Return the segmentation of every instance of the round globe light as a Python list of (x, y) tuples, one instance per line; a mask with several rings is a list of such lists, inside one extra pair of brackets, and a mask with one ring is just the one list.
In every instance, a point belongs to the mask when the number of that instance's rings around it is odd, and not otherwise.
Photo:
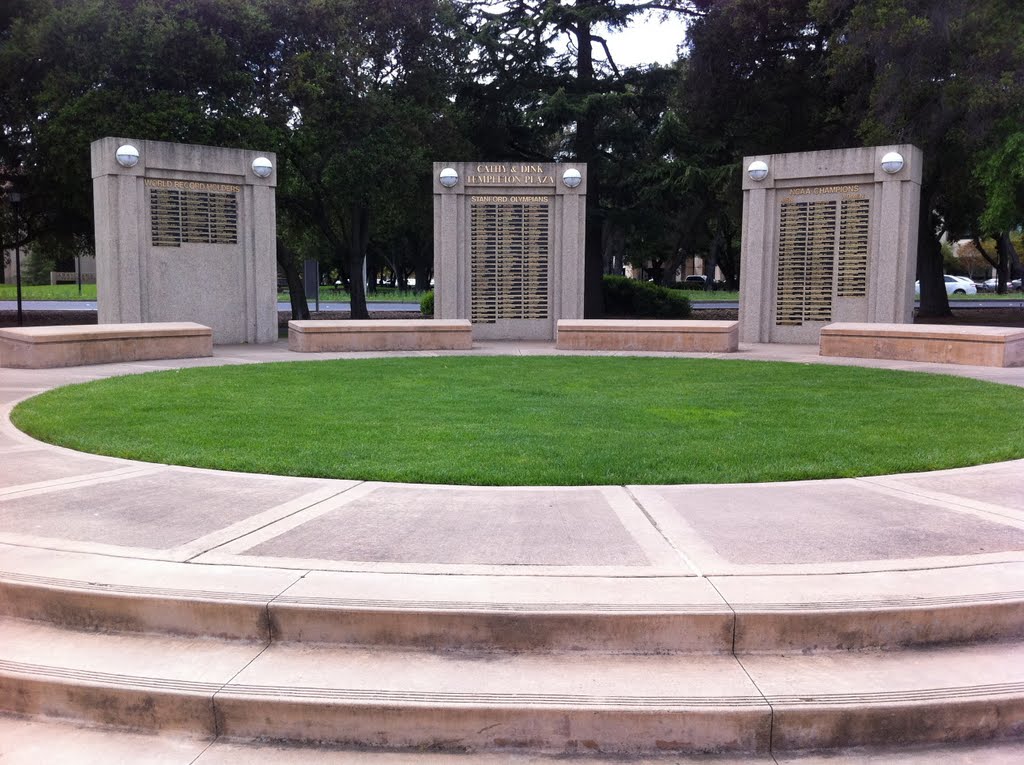
[(579, 170), (573, 168), (569, 168), (563, 173), (562, 180), (565, 186), (569, 188), (577, 188), (582, 183), (582, 176)]
[(452, 188), (458, 183), (459, 179), (457, 171), (451, 167), (447, 167), (442, 169), (439, 175), (439, 182), (446, 188)]
[(140, 156), (137, 148), (129, 144), (121, 145), (116, 151), (115, 156), (117, 163), (123, 167), (128, 168), (134, 167), (138, 164)]
[(261, 178), (266, 178), (270, 176), (273, 170), (272, 164), (268, 158), (260, 156), (253, 160), (252, 165), (252, 169), (255, 175)]
[(769, 172), (768, 164), (761, 160), (756, 160), (751, 162), (747, 169), (748, 176), (754, 181), (758, 182), (764, 180), (767, 176)]
[(899, 172), (904, 166), (904, 158), (899, 152), (889, 152), (882, 157), (881, 164), (883, 171), (889, 174), (894, 174)]

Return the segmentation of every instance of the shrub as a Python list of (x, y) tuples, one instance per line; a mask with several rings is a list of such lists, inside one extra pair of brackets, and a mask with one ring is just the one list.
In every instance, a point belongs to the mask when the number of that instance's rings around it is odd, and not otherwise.
[(678, 291), (659, 286), (652, 283), (639, 281), (620, 276), (606, 275), (603, 281), (603, 291), (606, 314), (614, 316), (645, 318), (688, 318), (691, 311), (689, 299)]
[(427, 317), (433, 317), (434, 311), (434, 291), (427, 291), (422, 297), (420, 303), (420, 311), (422, 316)]

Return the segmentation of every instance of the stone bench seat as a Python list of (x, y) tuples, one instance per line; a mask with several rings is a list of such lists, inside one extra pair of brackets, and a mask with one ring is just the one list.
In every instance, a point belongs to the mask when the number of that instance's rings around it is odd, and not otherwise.
[(330, 352), (445, 350), (468, 350), (472, 348), (472, 330), (469, 320), (404, 319), (400, 320), (291, 320), (288, 325), (288, 349), (296, 352)]
[(210, 327), (190, 322), (154, 322), (90, 325), (65, 325), (0, 329), (0, 367), (17, 368), (49, 368), (147, 360), (205, 357), (213, 356), (212, 331)]
[(563, 350), (612, 351), (650, 351), (725, 353), (738, 351), (738, 321), (724, 321), (612, 319), (584, 319), (580, 320), (559, 320), (557, 324), (556, 348)]
[(835, 356), (1005, 367), (1024, 365), (1024, 329), (1007, 327), (957, 326), (917, 324), (853, 323), (834, 323), (822, 328), (819, 343), (819, 354), (823, 356)]

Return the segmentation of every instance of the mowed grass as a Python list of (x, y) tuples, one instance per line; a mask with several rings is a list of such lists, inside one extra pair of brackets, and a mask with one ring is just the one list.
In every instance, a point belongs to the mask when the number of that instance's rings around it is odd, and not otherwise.
[(822, 365), (625, 357), (436, 357), (305, 362), (192, 369), (121, 377), (56, 389), (20, 404), (11, 416), (17, 426), (40, 439), (76, 449), (141, 460), (242, 471), (373, 480), (486, 485), (558, 485), (772, 481), (879, 474), (935, 469), (1024, 457), (1024, 431), (1018, 419), (1024, 408), (1024, 389), (953, 377)]
[[(95, 283), (90, 284), (86, 283), (81, 286), (81, 294), (77, 284), (46, 285), (22, 285), (22, 298), (26, 301), (97, 301), (97, 287)], [(16, 284), (2, 284), (0, 288), (0, 300), (12, 301), (17, 299), (17, 291)]]
[[(398, 302), (419, 304), (424, 293), (387, 287), (378, 287), (374, 292), (367, 292), (366, 299), (368, 303), (387, 302)], [(321, 286), (319, 289), (320, 303), (350, 302), (351, 296), (347, 290), (338, 290), (330, 286)], [(289, 302), (290, 298), (288, 290), (279, 290), (277, 296), (278, 302)], [(315, 298), (310, 297), (306, 300), (311, 304), (315, 303)]]

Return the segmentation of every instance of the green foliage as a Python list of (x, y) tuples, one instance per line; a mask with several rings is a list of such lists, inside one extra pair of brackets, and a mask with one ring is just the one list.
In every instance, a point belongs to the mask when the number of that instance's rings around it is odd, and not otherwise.
[(1012, 230), (1024, 224), (1024, 130), (1017, 130), (1009, 135), (1003, 143), (990, 152), (977, 169), (976, 176), (986, 190), (987, 203), (980, 217), (981, 230), (987, 234)]
[(1008, 194), (998, 188), (1001, 171), (993, 167), (982, 173), (985, 184), (976, 184), (975, 167), (986, 157), (997, 164), (992, 152), (1013, 151), (1012, 132), (1019, 129), (1024, 99), (1024, 50), (1015, 31), (1024, 28), (1024, 5), (1014, 0), (986, 0), (977, 3), (958, 0), (816, 0), (818, 18), (833, 20), (828, 73), (830, 94), (837, 110), (857, 126), (858, 138), (867, 143), (913, 143), (924, 151), (922, 207), (938, 212), (944, 229), (956, 238), (989, 232), (978, 230), (978, 215), (987, 205), (996, 217), (1003, 217)]
[(434, 291), (432, 290), (423, 294), (420, 303), (420, 312), (425, 317), (433, 317), (434, 313)]
[(966, 270), (963, 265), (953, 252), (953, 249), (949, 242), (943, 241), (941, 245), (941, 250), (943, 262), (943, 272), (947, 274), (966, 275)]
[(687, 296), (678, 291), (621, 276), (605, 275), (603, 281), (604, 300), (607, 313), (612, 316), (634, 317), (639, 318), (679, 319), (688, 318), (691, 312), (690, 302)]
[(22, 262), (24, 278), (24, 284), (31, 285), (50, 285), (50, 272), (56, 270), (56, 260), (44, 251), (35, 250), (22, 254)]
[[(151, 461), (232, 470), (355, 479), (481, 485), (578, 485), (708, 483), (789, 480), (914, 472), (1024, 457), (1024, 430), (1010, 413), (1024, 408), (1024, 389), (950, 376), (812, 364), (763, 363), (731, 360), (593, 357), (438, 357), (371, 359), (196, 368), (121, 377), (59, 388), (20, 404), (11, 415), (16, 425), (38, 438), (80, 450)], [(926, 417), (922, 413), (963, 411), (969, 401), (970, 417)]]
[[(574, 158), (588, 162), (588, 265), (603, 257), (605, 270), (619, 273), (626, 257), (653, 265), (667, 280), (684, 259), (699, 256), (721, 268), (733, 290), (739, 281), (740, 159), (746, 155), (878, 143), (913, 143), (925, 150), (924, 206), (955, 239), (1009, 231), (1024, 219), (1024, 45), (1024, 4), (1016, 0), (779, 0), (663, 0), (656, 4), (618, 0), (204, 0), (195, 3), (140, 0), (5, 0), (0, 11), (0, 183), (14, 179), (28, 194), (21, 227), (0, 203), (0, 244), (24, 243), (21, 233), (68, 240), (93, 234), (88, 144), (105, 135), (276, 150), (279, 235), (298, 259), (312, 257), (349, 277), (367, 255), (370, 272), (386, 270), (425, 285), (432, 266), (431, 162), (468, 157), (546, 161)], [(603, 39), (602, 30), (626, 27), (654, 8), (690, 19), (682, 57), (674, 66), (615, 67), (615, 38)]]

